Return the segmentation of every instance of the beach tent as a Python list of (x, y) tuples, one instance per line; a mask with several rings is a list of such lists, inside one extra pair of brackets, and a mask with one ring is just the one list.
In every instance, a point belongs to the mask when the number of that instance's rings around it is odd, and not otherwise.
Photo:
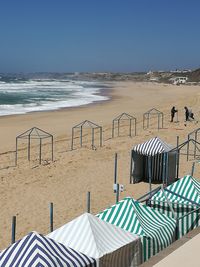
[(119, 228), (108, 223), (104, 222), (95, 216), (88, 213), (84, 213), (84, 214), (75, 219), (52, 232), (47, 236), (61, 243), (87, 255), (91, 257), (96, 259), (98, 266), (103, 267), (127, 267), (138, 266), (141, 262), (141, 241), (139, 237), (131, 234)]
[(35, 232), (32, 232), (6, 249), (0, 253), (0, 266), (5, 267), (51, 267), (87, 267), (85, 266), (95, 267), (97, 262), (93, 259), (70, 248), (65, 247), (64, 245), (60, 244), (49, 238), (43, 236)]
[(143, 261), (145, 261), (172, 243), (175, 231), (176, 223), (174, 219), (168, 217), (153, 209), (134, 200), (133, 198), (127, 197), (120, 201), (116, 204), (96, 215), (98, 217), (103, 220), (121, 228), (131, 233), (136, 234), (141, 238), (142, 243), (142, 247)]
[(177, 226), (178, 228), (177, 237), (179, 238), (187, 233), (191, 230), (199, 226), (200, 226), (200, 182), (193, 178), (192, 176), (188, 175), (167, 187), (159, 191), (151, 197), (149, 202), (151, 207), (173, 218), (177, 218), (178, 222)]
[(150, 178), (152, 182), (153, 181), (159, 182), (163, 181), (168, 184), (173, 182), (175, 180), (176, 174), (177, 156), (177, 152), (170, 152), (172, 146), (166, 143), (159, 138), (155, 137), (141, 144), (136, 145), (133, 149), (131, 154), (130, 183), (135, 183), (144, 180), (149, 181)]

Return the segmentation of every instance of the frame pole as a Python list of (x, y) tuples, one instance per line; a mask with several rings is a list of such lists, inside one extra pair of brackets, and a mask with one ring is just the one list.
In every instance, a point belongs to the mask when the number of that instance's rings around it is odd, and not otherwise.
[(92, 149), (94, 149), (94, 128), (92, 128)]
[(90, 213), (90, 209), (91, 205), (90, 206), (91, 200), (90, 195), (91, 197), (90, 192), (89, 190), (87, 193), (87, 213)]
[(74, 128), (72, 128), (72, 135), (71, 146), (71, 150), (73, 150), (73, 146), (74, 138)]
[(133, 181), (132, 177), (132, 173), (133, 161), (133, 150), (131, 150), (131, 156), (130, 169), (130, 184), (132, 184), (132, 179)]
[(11, 242), (12, 244), (15, 243), (16, 229), (16, 216), (13, 216), (12, 219), (12, 231)]
[(166, 185), (170, 184), (169, 183), (169, 152), (167, 152), (166, 155)]
[(116, 197), (116, 203), (120, 202), (119, 201), (119, 184), (117, 183)]
[[(177, 151), (177, 171), (176, 176), (177, 180), (179, 176), (179, 155), (180, 157), (179, 152), (179, 148)], [(177, 136), (177, 149), (179, 145), (179, 136)]]
[(102, 147), (103, 141), (102, 131), (102, 127), (100, 127), (100, 147)]
[(114, 119), (112, 122), (112, 138), (114, 138)]
[(82, 148), (82, 133), (83, 129), (82, 131), (82, 125), (81, 127), (80, 140), (80, 145)]
[(30, 135), (29, 133), (28, 140), (28, 161), (30, 161)]
[(40, 145), (39, 158), (39, 164), (41, 164), (41, 160), (42, 148), (42, 139), (40, 137)]
[(191, 175), (193, 178), (195, 167), (195, 163), (194, 161), (192, 165)]
[(162, 187), (164, 186), (161, 186), (161, 190), (163, 193), (166, 199), (167, 203), (168, 204), (171, 211), (175, 219), (177, 219), (177, 216), (172, 206), (170, 201), (169, 200), (164, 188)]
[(51, 201), (50, 206), (50, 232), (53, 232), (53, 204)]
[(160, 114), (158, 114), (158, 131), (160, 128)]
[(162, 175), (162, 186), (164, 186), (165, 174), (165, 153), (163, 153), (163, 162)]
[(188, 139), (187, 148), (187, 162), (189, 159), (189, 150), (190, 140), (189, 142), (190, 138), (190, 135), (188, 135)]
[(132, 125), (132, 119), (130, 119), (130, 123), (129, 128), (130, 126), (129, 131), (129, 136), (131, 137), (132, 136), (131, 132), (133, 131), (131, 131)]
[(149, 176), (148, 174), (149, 178), (149, 185), (150, 199), (151, 197), (152, 186), (151, 183), (152, 178), (151, 175), (151, 159), (149, 155), (148, 157), (148, 172)]
[(116, 152), (115, 154), (115, 161), (114, 174), (114, 184), (117, 184), (117, 170), (118, 156)]
[(15, 160), (15, 166), (17, 166), (18, 150), (18, 138), (16, 138), (16, 147)]

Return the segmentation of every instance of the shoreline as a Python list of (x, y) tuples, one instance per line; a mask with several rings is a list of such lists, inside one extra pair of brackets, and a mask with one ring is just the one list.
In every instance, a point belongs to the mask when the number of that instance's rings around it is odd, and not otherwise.
[[(142, 119), (142, 113), (154, 107), (161, 111), (169, 113), (170, 106), (174, 105), (177, 106), (177, 104), (187, 97), (193, 99), (192, 91), (195, 93), (199, 92), (199, 86), (176, 86), (163, 84), (159, 84), (147, 82), (139, 82), (121, 81), (119, 82), (113, 82), (111, 88), (107, 89), (102, 89), (101, 94), (105, 94), (110, 98), (102, 101), (97, 101), (85, 105), (74, 107), (68, 107), (54, 110), (30, 112), (28, 113), (4, 116), (0, 116), (1, 129), (0, 134), (0, 153), (14, 149), (14, 144), (16, 136), (33, 127), (38, 127), (50, 133), (58, 138), (71, 134), (71, 128), (75, 125), (85, 120), (89, 120), (102, 126), (108, 126), (116, 116), (124, 112), (137, 117), (138, 124)], [(183, 107), (188, 104), (184, 102)], [(168, 106), (167, 109), (164, 107)], [(194, 112), (196, 114), (195, 109)]]
[[(112, 87), (107, 87), (107, 89), (103, 88), (101, 89), (100, 87), (100, 92), (92, 94), (95, 95), (106, 97), (108, 97), (108, 99), (94, 101), (90, 103), (74, 106), (64, 107), (58, 108), (60, 107), (53, 109), (41, 110), (37, 111), (33, 111), (17, 114), (0, 115), (0, 119), (6, 117), (10, 117), (21, 116), (29, 114), (40, 113), (45, 113), (53, 112), (61, 110), (65, 110), (79, 108), (85, 106), (94, 105), (102, 102), (111, 101), (112, 96), (112, 92), (114, 89), (112, 84)], [(115, 82), (114, 82), (112, 83), (117, 83)]]

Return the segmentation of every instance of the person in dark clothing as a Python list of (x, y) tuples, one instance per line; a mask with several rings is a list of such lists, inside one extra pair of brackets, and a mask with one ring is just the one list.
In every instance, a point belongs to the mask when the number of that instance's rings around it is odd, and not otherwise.
[(186, 106), (184, 107), (185, 111), (185, 117), (186, 121), (189, 121), (189, 111), (187, 107)]
[(172, 123), (175, 115), (175, 113), (179, 110), (176, 110), (174, 106), (173, 106), (171, 110), (171, 121)]
[(190, 112), (189, 117), (193, 120), (195, 120), (194, 115), (194, 114), (191, 110), (191, 114)]
[(194, 116), (194, 112), (193, 114), (192, 109), (188, 109), (189, 113), (189, 120), (195, 120)]

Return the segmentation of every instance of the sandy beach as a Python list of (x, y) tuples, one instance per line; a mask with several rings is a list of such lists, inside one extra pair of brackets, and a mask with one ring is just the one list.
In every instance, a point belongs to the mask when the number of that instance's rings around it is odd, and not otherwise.
[[(197, 120), (200, 120), (200, 86), (170, 85), (153, 83), (115, 82), (112, 89), (109, 93), (111, 98), (110, 100), (76, 108), (63, 109), (49, 112), (40, 112), (21, 115), (0, 117), (0, 177), (1, 181), (0, 192), (1, 213), (0, 220), (0, 249), (7, 247), (11, 240), (11, 220), (13, 215), (17, 215), (17, 223), (16, 240), (33, 230), (45, 234), (49, 232), (49, 203), (54, 202), (54, 229), (86, 211), (86, 197), (87, 191), (91, 191), (91, 212), (95, 214), (115, 202), (115, 196), (113, 192), (114, 156), (118, 152), (118, 183), (125, 185), (125, 191), (119, 197), (131, 196), (137, 198), (148, 191), (149, 187), (147, 183), (129, 184), (130, 160), (130, 151), (133, 146), (156, 136), (175, 146), (178, 135), (181, 143), (185, 141), (188, 134), (199, 127), (200, 123), (190, 122), (185, 126), (184, 117), (184, 106), (191, 107)], [(39, 149), (38, 142), (33, 141), (31, 148), (31, 162), (27, 161), (27, 151), (23, 142), (20, 143), (18, 166), (14, 168), (15, 150), (15, 137), (34, 126), (38, 127), (54, 135), (54, 162), (50, 162), (50, 147), (47, 140), (42, 149), (43, 157), (42, 165), (38, 165), (38, 157)], [(84, 133), (83, 148), (79, 149), (78, 138), (75, 143), (75, 150), (71, 151), (71, 135), (72, 127), (85, 120), (89, 120), (103, 126), (103, 146), (99, 149), (98, 142), (98, 134), (95, 135), (95, 145), (98, 150), (91, 150), (91, 137), (86, 129)], [(125, 112), (137, 118), (137, 136), (130, 138), (128, 134), (128, 122), (120, 127), (120, 137), (111, 138), (112, 120), (123, 112)], [(156, 130), (157, 123), (154, 117), (151, 121), (151, 127), (143, 131), (142, 122), (143, 113), (154, 107), (164, 113), (164, 129)], [(192, 156), (188, 162), (183, 155), (180, 164), (180, 176), (190, 173), (192, 164)], [(179, 123), (170, 123), (170, 110), (173, 105), (179, 110)], [(200, 168), (196, 165), (195, 177), (200, 177)]]

